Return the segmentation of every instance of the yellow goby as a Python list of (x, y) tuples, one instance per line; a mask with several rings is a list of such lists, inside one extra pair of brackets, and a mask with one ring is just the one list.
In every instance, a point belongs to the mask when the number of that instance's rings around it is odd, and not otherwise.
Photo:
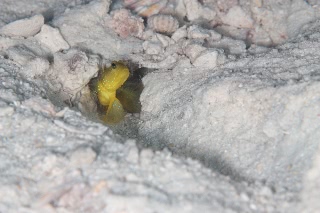
[(115, 124), (121, 121), (125, 117), (126, 112), (133, 113), (139, 113), (141, 110), (140, 95), (143, 89), (143, 86), (139, 72), (134, 72), (130, 74), (128, 67), (124, 63), (120, 62), (112, 62), (111, 66), (102, 68), (99, 72), (98, 77), (94, 78), (89, 82), (89, 86), (92, 93), (93, 97), (97, 102), (98, 109), (98, 113), (100, 117), (105, 123), (110, 124)]
[(128, 78), (130, 74), (128, 67), (121, 62), (112, 62), (111, 66), (103, 69), (98, 78), (96, 89), (96, 93), (99, 103), (107, 109), (105, 114), (101, 116), (103, 121), (110, 124), (114, 124), (120, 122), (124, 117), (126, 113), (120, 101), (116, 96), (117, 90), (125, 83)]

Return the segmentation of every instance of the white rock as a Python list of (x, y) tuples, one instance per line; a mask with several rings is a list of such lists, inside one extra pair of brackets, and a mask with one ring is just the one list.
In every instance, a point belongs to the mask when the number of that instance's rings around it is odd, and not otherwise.
[(253, 29), (245, 28), (241, 28), (232, 26), (225, 24), (221, 24), (216, 27), (215, 30), (223, 35), (234, 38), (234, 39), (245, 40), (250, 36), (249, 32)]
[(121, 39), (115, 35), (115, 33), (107, 29), (106, 30), (104, 18), (106, 15), (110, 1), (104, 0), (102, 1), (92, 1), (88, 4), (77, 7), (74, 8), (53, 20), (53, 25), (59, 29), (63, 37), (68, 43), (71, 46), (76, 46), (80, 48), (85, 49), (93, 53), (103, 55), (104, 58), (113, 59), (119, 59), (119, 56), (126, 56), (132, 53), (142, 52), (142, 41), (136, 38)]
[(287, 22), (288, 26), (287, 27), (288, 35), (289, 37), (293, 37), (300, 33), (300, 30), (303, 26), (312, 21), (315, 20), (315, 10), (309, 5), (304, 1), (294, 1), (292, 4), (291, 8), (292, 14), (290, 14), (287, 18)]
[(202, 52), (199, 57), (196, 58), (193, 63), (194, 66), (204, 68), (215, 68), (218, 64), (218, 51), (214, 50), (207, 50), (203, 52)]
[(215, 41), (217, 41), (221, 39), (222, 37), (223, 36), (219, 33), (213, 30), (208, 30), (210, 34), (210, 38), (208, 39)]
[[(287, 22), (288, 18), (292, 12), (290, 7), (293, 1), (285, 3), (280, 7), (273, 4), (269, 0), (268, 2), (264, 1), (262, 8), (253, 6), (251, 9), (251, 13), (254, 18), (256, 23), (253, 29), (249, 32), (248, 37), (251, 42), (261, 45), (269, 46), (272, 45), (276, 45), (282, 43), (288, 39), (288, 35), (287, 30), (288, 24)], [(297, 2), (299, 1), (294, 1)]]
[[(206, 164), (216, 168), (217, 164), (221, 164), (221, 170), (229, 174), (238, 176), (240, 171), (246, 177), (253, 177), (283, 186), (297, 192), (302, 189), (301, 180), (311, 166), (313, 154), (318, 146), (320, 137), (319, 108), (320, 86), (319, 81), (312, 81), (313, 76), (305, 80), (303, 75), (310, 76), (317, 68), (318, 44), (319, 22), (313, 32), (312, 37), (302, 36), (292, 42), (279, 47), (280, 51), (272, 51), (262, 54), (237, 57), (219, 68), (205, 70), (200, 67), (191, 70), (188, 75), (181, 75), (177, 78), (172, 77), (174, 70), (149, 74), (144, 77), (144, 91), (141, 96), (142, 108), (141, 118), (144, 122), (140, 127), (139, 134), (148, 138), (148, 142), (155, 143), (156, 148), (160, 137), (174, 152), (184, 154), (189, 152), (191, 156), (200, 156)], [(203, 66), (211, 62), (213, 66), (219, 64), (220, 53), (204, 51), (193, 64)], [(305, 196), (306, 201), (313, 197), (313, 203), (318, 201), (319, 189), (315, 184), (314, 180), (319, 180), (319, 174), (315, 177), (307, 180), (311, 183), (307, 189)], [(269, 121), (273, 128), (269, 135), (263, 132), (265, 126)], [(271, 198), (278, 195), (278, 186), (274, 194), (267, 190), (261, 194), (272, 194)], [(219, 161), (213, 156), (218, 153), (223, 156), (223, 162)], [(235, 166), (225, 169), (225, 159)], [(252, 199), (257, 199), (260, 193), (255, 193)], [(306, 53), (312, 61), (306, 60)], [(242, 170), (233, 170), (233, 168), (243, 168)], [(310, 201), (306, 206), (313, 206)], [(302, 77), (303, 81), (296, 81)], [(246, 157), (242, 153), (249, 153)], [(174, 141), (174, 146), (169, 145)], [(311, 188), (313, 194), (309, 194)], [(170, 123), (174, 118), (175, 122)]]
[(179, 27), (179, 23), (177, 19), (174, 16), (162, 14), (156, 14), (158, 15), (154, 15), (148, 18), (147, 23), (148, 28), (149, 28), (155, 31), (156, 32), (167, 34), (171, 34), (175, 32)]
[(175, 3), (175, 14), (176, 14), (180, 17), (185, 17), (187, 13), (185, 4), (184, 0), (176, 0)]
[(169, 37), (165, 35), (161, 34), (158, 34), (157, 32), (156, 37), (161, 43), (163, 47), (166, 47), (175, 43), (175, 41)]
[(243, 9), (239, 6), (235, 6), (231, 8), (230, 8), (227, 14), (226, 15), (221, 17), (222, 22), (225, 24), (236, 27), (243, 28), (252, 28), (254, 23), (251, 17), (243, 11)]
[(4, 26), (0, 29), (0, 33), (1, 35), (10, 36), (18, 36), (27, 37), (32, 36), (39, 32), (41, 30), (40, 29), (44, 23), (44, 17), (41, 15), (36, 15), (30, 18), (18, 20), (8, 24)]
[(143, 47), (146, 54), (153, 55), (157, 55), (163, 53), (163, 49), (162, 45), (158, 42), (154, 42), (146, 41), (143, 43)]
[(216, 16), (216, 12), (207, 7), (203, 7), (202, 10), (202, 14), (201, 12), (202, 18), (203, 18), (209, 21), (214, 20)]
[(72, 152), (70, 158), (70, 163), (74, 166), (81, 166), (90, 164), (95, 160), (97, 155), (95, 151), (90, 147), (81, 147)]
[(150, 29), (146, 29), (143, 33), (142, 37), (140, 38), (143, 40), (151, 40), (154, 36), (155, 38), (156, 33), (152, 30)]
[(201, 5), (198, 0), (183, 0), (186, 12), (187, 12), (187, 16), (188, 20), (192, 21), (196, 20), (200, 18), (205, 19), (209, 21), (213, 20), (216, 16), (216, 12), (209, 8)]
[(188, 38), (195, 39), (205, 39), (210, 37), (210, 33), (206, 30), (198, 26), (194, 25), (188, 28)]
[(187, 32), (188, 38), (193, 39), (205, 39), (211, 41), (217, 41), (221, 39), (222, 35), (217, 32), (213, 30), (210, 30), (202, 28), (196, 25), (191, 25), (187, 30)]
[(50, 49), (53, 53), (57, 52), (61, 50), (67, 49), (70, 47), (66, 41), (63, 38), (58, 29), (52, 27), (48, 25), (44, 25), (41, 28), (41, 30), (38, 34), (34, 36), (39, 42), (43, 44)]
[(196, 43), (193, 43), (188, 45), (184, 48), (184, 52), (187, 57), (192, 61), (190, 62), (194, 62), (194, 61), (200, 54), (202, 52), (206, 50), (207, 49), (200, 44)]
[(112, 29), (122, 38), (126, 38), (130, 36), (139, 37), (137, 38), (142, 38), (145, 27), (143, 22), (144, 22), (142, 18), (134, 15), (132, 15), (130, 11), (126, 9), (122, 9), (118, 10), (115, 10), (111, 12), (111, 17), (106, 16), (105, 21), (105, 26)]
[(183, 38), (186, 38), (187, 36), (187, 32), (186, 25), (176, 30), (171, 37), (173, 40), (177, 41)]
[(272, 44), (274, 40), (271, 39), (269, 33), (268, 33), (262, 28), (258, 26), (257, 25), (254, 29), (249, 32), (248, 40), (253, 43), (259, 45), (268, 46)]
[(200, 18), (201, 17), (202, 7), (198, 0), (184, 0), (185, 8), (186, 6), (187, 16), (188, 20), (193, 21)]
[(56, 92), (56, 96), (63, 100), (70, 100), (71, 97), (75, 98), (76, 94), (83, 88), (98, 71), (99, 58), (95, 55), (88, 55), (81, 51), (77, 49), (70, 49), (65, 52), (58, 52), (54, 54), (54, 64), (50, 68), (48, 72), (47, 79), (48, 77), (51, 84), (51, 89)]

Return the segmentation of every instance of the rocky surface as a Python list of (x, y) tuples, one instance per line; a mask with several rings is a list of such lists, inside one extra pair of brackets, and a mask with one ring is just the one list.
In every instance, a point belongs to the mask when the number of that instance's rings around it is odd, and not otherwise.
[[(319, 177), (320, 99), (319, 68), (320, 22), (316, 21), (318, 6), (314, 1), (286, 1), (280, 5), (276, 2), (251, 1), (255, 17), (248, 16), (248, 6), (242, 1), (205, 1), (201, 4), (194, 0), (174, 1), (176, 5), (166, 9), (175, 11), (178, 19), (184, 16), (188, 17), (188, 24), (177, 29), (171, 36), (143, 28), (141, 18), (127, 10), (121, 10), (125, 15), (120, 18), (109, 10), (110, 2), (106, 0), (88, 2), (84, 1), (60, 1), (38, 0), (32, 4), (20, 2), (15, 5), (9, 2), (5, 7), (0, 7), (0, 29), (11, 29), (12, 34), (0, 35), (0, 212), (253, 212), (319, 212)], [(140, 114), (128, 115), (125, 121), (116, 126), (105, 126), (96, 117), (96, 106), (90, 95), (87, 83), (97, 74), (100, 64), (108, 66), (112, 60), (123, 60), (128, 62), (133, 71), (140, 66), (145, 68), (143, 80), (144, 88), (141, 98), (142, 110)], [(233, 26), (241, 30), (250, 28), (263, 13), (263, 30), (269, 29), (267, 36), (258, 38), (264, 46), (248, 43), (247, 37), (235, 37)], [(11, 28), (20, 23), (33, 20), (33, 17), (44, 17), (44, 21), (26, 33), (25, 28)], [(221, 21), (220, 29), (201, 24), (204, 20), (212, 22)], [(280, 25), (273, 25), (281, 13)], [(287, 37), (278, 36), (283, 32)], [(117, 27), (115, 23), (126, 25)], [(191, 10), (192, 5), (198, 9)]]

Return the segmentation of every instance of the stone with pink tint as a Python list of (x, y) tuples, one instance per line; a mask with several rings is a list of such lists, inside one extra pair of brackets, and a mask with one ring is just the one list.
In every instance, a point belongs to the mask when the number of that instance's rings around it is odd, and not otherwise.
[(125, 38), (131, 36), (138, 37), (138, 38), (142, 37), (142, 34), (144, 30), (143, 18), (135, 16), (131, 14), (129, 10), (124, 9), (120, 9), (113, 12), (111, 20), (107, 20), (106, 25), (107, 23), (107, 26), (113, 29), (120, 37)]

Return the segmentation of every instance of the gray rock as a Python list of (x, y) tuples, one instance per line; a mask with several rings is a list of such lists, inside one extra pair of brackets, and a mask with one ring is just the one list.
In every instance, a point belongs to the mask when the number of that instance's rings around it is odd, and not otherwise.
[(30, 18), (18, 20), (10, 23), (0, 28), (0, 35), (10, 36), (11, 37), (16, 36), (27, 37), (32, 36), (39, 32), (41, 28), (44, 23), (44, 17), (41, 15), (36, 15)]
[(52, 52), (52, 53), (59, 52), (57, 51), (68, 49), (69, 47), (68, 43), (64, 40), (59, 31), (59, 30), (52, 27), (48, 25), (44, 25), (41, 27), (41, 31), (36, 35), (35, 36), (36, 40), (37, 40), (42, 44), (49, 48)]
[(62, 15), (53, 20), (53, 24), (60, 29), (62, 35), (69, 45), (78, 47), (93, 53), (99, 54), (108, 59), (118, 59), (122, 57), (126, 57), (132, 53), (142, 52), (141, 40), (134, 38), (123, 40), (118, 37), (105, 25), (104, 18), (108, 10), (109, 4), (109, 0), (105, 0), (101, 1), (94, 1), (87, 5), (78, 7), (72, 10), (67, 11)]

